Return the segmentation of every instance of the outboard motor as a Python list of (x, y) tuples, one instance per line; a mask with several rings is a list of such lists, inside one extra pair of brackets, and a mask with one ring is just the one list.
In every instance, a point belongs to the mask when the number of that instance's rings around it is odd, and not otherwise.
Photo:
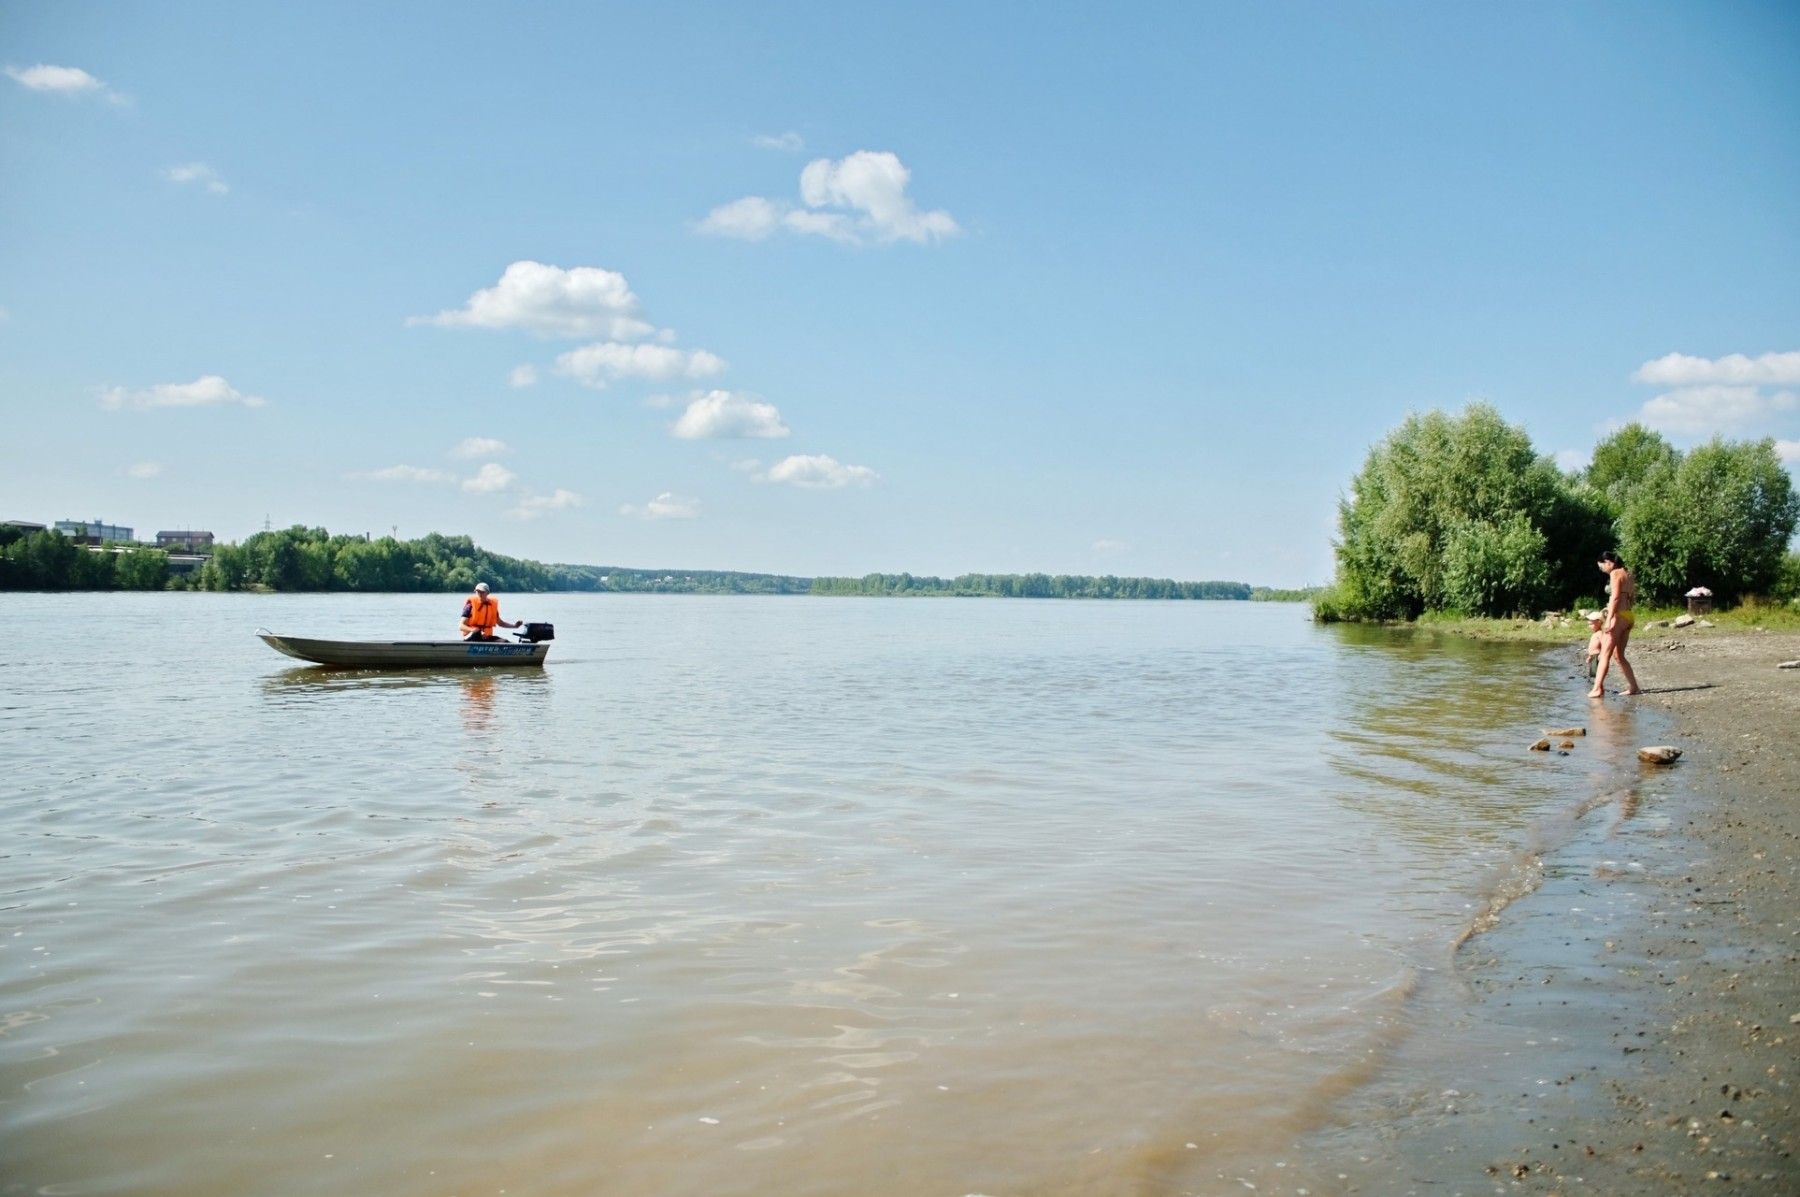
[(554, 640), (554, 625), (547, 622), (526, 622), (522, 629), (515, 634), (520, 641), (534, 644)]

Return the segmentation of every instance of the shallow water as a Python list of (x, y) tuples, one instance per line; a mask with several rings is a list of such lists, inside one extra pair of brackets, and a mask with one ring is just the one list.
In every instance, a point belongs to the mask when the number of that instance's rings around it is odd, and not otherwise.
[(1383, 1074), (1448, 967), (1456, 940), (1531, 862), (1521, 851), (1558, 813), (1617, 784), (1630, 720), (1565, 757), (1522, 752), (1542, 727), (1588, 718), (1569, 654), (1315, 626), (1292, 605), (553, 595), (506, 597), (508, 616), (554, 620), (560, 635), (544, 671), (374, 674), (296, 668), (250, 635), (259, 624), (298, 635), (440, 638), (455, 621), (455, 597), (166, 595), (0, 596), (12, 635), (0, 661), (0, 762), (12, 784), (0, 820), (0, 1193), (1069, 1194), (1202, 1191), (1248, 1166), (1265, 1170), (1330, 1121), (1345, 1097)]

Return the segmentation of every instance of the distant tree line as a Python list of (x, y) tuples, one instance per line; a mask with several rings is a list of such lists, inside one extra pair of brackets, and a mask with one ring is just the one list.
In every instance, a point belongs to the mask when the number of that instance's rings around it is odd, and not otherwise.
[(197, 586), (211, 591), (256, 588), (285, 591), (465, 592), (482, 580), (500, 592), (593, 591), (672, 593), (807, 593), (811, 579), (720, 571), (637, 570), (585, 565), (549, 564), (497, 554), (476, 546), (469, 537), (434, 533), (412, 540), (331, 535), (324, 528), (297, 527), (255, 534), (240, 544), (221, 545), (199, 572)]
[(1146, 600), (1181, 600), (1204, 599), (1249, 600), (1253, 588), (1243, 583), (1221, 581), (1179, 582), (1163, 578), (1030, 574), (965, 574), (949, 579), (933, 576), (872, 573), (859, 578), (821, 577), (813, 579), (810, 592), (816, 595), (935, 596)]
[(1429, 611), (1498, 617), (1597, 602), (1605, 583), (1595, 564), (1601, 551), (1616, 548), (1636, 577), (1640, 596), (1650, 603), (1674, 603), (1691, 588), (1705, 585), (1724, 603), (1755, 595), (1789, 601), (1800, 596), (1800, 559), (1788, 550), (1800, 517), (1800, 500), (1771, 440), (1732, 442), (1717, 439), (1684, 453), (1639, 424), (1626, 425), (1598, 445), (1587, 468), (1567, 473), (1535, 450), (1523, 429), (1508, 425), (1493, 408), (1479, 403), (1454, 416), (1439, 412), (1411, 417), (1372, 449), (1340, 505), (1336, 580), (1313, 601), (1320, 619), (1409, 620)]
[(13, 528), (0, 528), (0, 590), (155, 590), (167, 587), (170, 576), (166, 555), (162, 550), (140, 546), (103, 547), (93, 551), (53, 530), (25, 533)]

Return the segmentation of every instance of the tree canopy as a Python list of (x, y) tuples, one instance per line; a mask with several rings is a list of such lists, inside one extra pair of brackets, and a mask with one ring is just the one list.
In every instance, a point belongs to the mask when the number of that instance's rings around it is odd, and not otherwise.
[(1492, 407), (1475, 403), (1456, 416), (1435, 412), (1410, 417), (1372, 449), (1340, 505), (1336, 581), (1314, 604), (1321, 619), (1412, 619), (1429, 610), (1499, 617), (1568, 605), (1602, 590), (1595, 564), (1601, 551), (1616, 546), (1637, 576), (1640, 593), (1652, 601), (1671, 601), (1699, 584), (1725, 599), (1782, 592), (1783, 563), (1800, 514), (1800, 502), (1771, 442), (1712, 442), (1684, 454), (1653, 431), (1629, 424), (1599, 443), (1588, 468), (1571, 476), (1535, 450), (1523, 429), (1506, 423)]

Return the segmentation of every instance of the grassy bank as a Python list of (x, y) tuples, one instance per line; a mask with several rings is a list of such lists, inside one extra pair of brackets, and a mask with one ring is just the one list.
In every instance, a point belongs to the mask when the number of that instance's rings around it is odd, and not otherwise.
[[(1480, 640), (1534, 643), (1567, 643), (1581, 640), (1588, 634), (1587, 625), (1576, 612), (1561, 620), (1474, 617), (1429, 612), (1413, 622), (1397, 622), (1385, 625), (1421, 634), (1451, 635)], [(1727, 611), (1720, 611), (1704, 616), (1719, 630), (1741, 630), (1800, 631), (1800, 608), (1790, 605), (1746, 603)], [(1671, 621), (1685, 613), (1685, 608), (1671, 607), (1639, 607), (1635, 635), (1675, 630), (1651, 626), (1659, 621)]]

